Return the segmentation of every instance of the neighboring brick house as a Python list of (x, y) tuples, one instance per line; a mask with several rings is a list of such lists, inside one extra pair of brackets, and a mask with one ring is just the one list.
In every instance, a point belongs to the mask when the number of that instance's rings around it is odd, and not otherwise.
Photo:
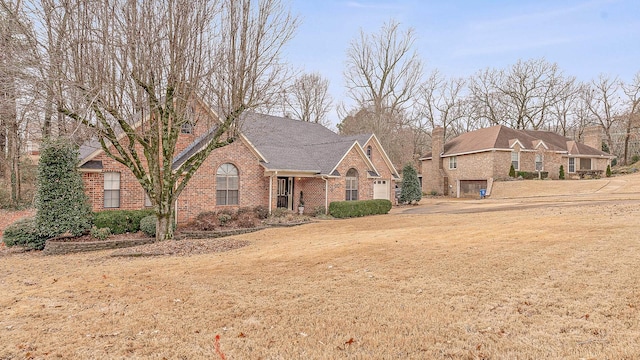
[(485, 189), (490, 196), (493, 181), (507, 179), (512, 163), (516, 171), (536, 172), (540, 171), (547, 172), (550, 179), (558, 179), (560, 167), (562, 164), (567, 178), (579, 177), (585, 174), (602, 174), (615, 157), (599, 150), (601, 143), (601, 133), (599, 127), (592, 127), (585, 130), (585, 145), (549, 131), (518, 130), (499, 125), (465, 133), (445, 143), (444, 138), (444, 130), (439, 126), (432, 131), (432, 153), (424, 155), (421, 159), (422, 187), (424, 192), (442, 194), (458, 197), (478, 196), (480, 189)]
[[(261, 205), (270, 209), (283, 208), (297, 211), (301, 191), (304, 195), (305, 212), (310, 213), (319, 208), (326, 209), (331, 201), (376, 199), (381, 198), (391, 200), (398, 174), (375, 135), (341, 136), (318, 124), (285, 118), (245, 112), (241, 122), (241, 133), (238, 140), (227, 146), (214, 150), (193, 176), (177, 200), (176, 209), (176, 222), (183, 223), (192, 220), (201, 212), (226, 208), (253, 207)], [(81, 158), (80, 169), (83, 174), (84, 185), (94, 211), (113, 209), (141, 209), (151, 205), (145, 193), (135, 177), (126, 167), (110, 158), (94, 143), (81, 146)], [(209, 140), (213, 127), (202, 126), (198, 123), (181, 134), (172, 167), (176, 168)], [(216, 116), (209, 108), (201, 112)]]

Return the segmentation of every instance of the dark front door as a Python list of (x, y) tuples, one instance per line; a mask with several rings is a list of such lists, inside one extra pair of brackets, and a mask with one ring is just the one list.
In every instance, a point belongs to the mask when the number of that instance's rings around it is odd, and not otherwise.
[(293, 211), (293, 177), (278, 177), (277, 180), (278, 187), (277, 188), (277, 208), (285, 208)]

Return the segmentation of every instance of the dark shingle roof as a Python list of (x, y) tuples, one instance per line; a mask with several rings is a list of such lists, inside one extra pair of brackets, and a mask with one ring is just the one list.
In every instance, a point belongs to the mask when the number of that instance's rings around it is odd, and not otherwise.
[(327, 174), (331, 173), (350, 148), (359, 140), (354, 137), (344, 137), (337, 134), (319, 124), (304, 122), (297, 120), (253, 113), (247, 113), (242, 122), (242, 132), (247, 138), (266, 159), (265, 167), (270, 170), (289, 170), (306, 171)]
[[(269, 170), (284, 170), (306, 172), (321, 174), (339, 175), (334, 169), (353, 146), (363, 146), (373, 135), (369, 134), (341, 136), (321, 125), (292, 119), (246, 112), (241, 118), (241, 132), (246, 138), (264, 158), (263, 166)], [(172, 168), (176, 169), (211, 140), (217, 128), (213, 127), (194, 141), (181, 152), (174, 157)], [(96, 151), (101, 149), (98, 141), (92, 141), (83, 145), (80, 149), (80, 157), (84, 162), (91, 159), (87, 158)], [(369, 176), (378, 176), (372, 172)]]

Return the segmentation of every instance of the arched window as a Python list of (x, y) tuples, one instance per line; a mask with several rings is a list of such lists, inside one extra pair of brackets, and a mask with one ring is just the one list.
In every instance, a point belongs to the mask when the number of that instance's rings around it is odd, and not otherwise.
[(347, 171), (346, 177), (346, 201), (354, 200), (358, 200), (358, 173), (356, 169), (352, 168)]
[(216, 175), (216, 205), (238, 205), (239, 180), (238, 169), (233, 164), (225, 163), (218, 168)]
[(372, 157), (372, 148), (369, 144), (369, 146), (367, 146), (366, 153), (367, 156), (371, 161)]

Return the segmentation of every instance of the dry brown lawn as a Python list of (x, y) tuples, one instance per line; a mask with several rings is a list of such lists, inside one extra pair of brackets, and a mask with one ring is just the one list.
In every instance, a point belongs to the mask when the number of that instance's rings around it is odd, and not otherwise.
[[(324, 221), (293, 228), (271, 229), (237, 237), (251, 242), (249, 246), (227, 252), (200, 255), (127, 258), (111, 257), (111, 251), (50, 257), (34, 253), (10, 254), (0, 258), (0, 359), (120, 359), (124, 358), (177, 359), (220, 359), (215, 338), (220, 335), (219, 350), (228, 359), (587, 359), (636, 359), (640, 357), (640, 236), (637, 229), (640, 212), (640, 176), (627, 176), (604, 191), (592, 182), (549, 183), (555, 192), (528, 208), (505, 207), (505, 211), (482, 211), (481, 206), (513, 202), (512, 196), (480, 202), (451, 201), (453, 207), (478, 203), (478, 212), (460, 213), (404, 214), (397, 208), (389, 215), (347, 220)], [(499, 185), (519, 187), (518, 194), (545, 182), (517, 182)], [(590, 195), (574, 202), (567, 194)], [(562, 205), (553, 204), (554, 196), (562, 196)]]

